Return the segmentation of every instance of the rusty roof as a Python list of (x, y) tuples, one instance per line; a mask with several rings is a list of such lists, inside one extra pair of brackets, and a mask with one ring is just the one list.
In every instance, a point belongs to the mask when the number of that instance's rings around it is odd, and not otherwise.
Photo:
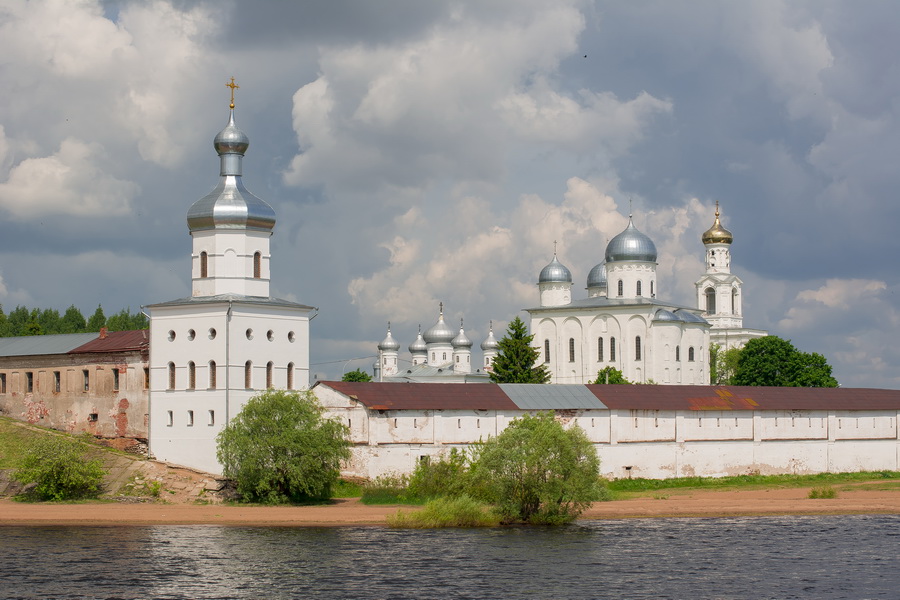
[(69, 351), (69, 353), (94, 353), (117, 352), (136, 351), (147, 350), (149, 347), (149, 338), (147, 330), (132, 330), (128, 331), (107, 332), (105, 337), (98, 336), (94, 339)]
[(517, 406), (498, 385), (480, 383), (474, 384), (452, 383), (391, 383), (369, 382), (343, 382), (321, 381), (315, 385), (325, 385), (358, 401), (371, 410), (398, 410), (453, 409), (518, 410)]
[(900, 390), (861, 388), (810, 388), (665, 385), (608, 385), (562, 386), (535, 384), (527, 389), (521, 385), (415, 383), (337, 382), (318, 382), (359, 401), (369, 408), (379, 410), (416, 409), (488, 409), (527, 410), (561, 408), (572, 409), (600, 409), (604, 406), (618, 410), (750, 411), (755, 410), (900, 410)]

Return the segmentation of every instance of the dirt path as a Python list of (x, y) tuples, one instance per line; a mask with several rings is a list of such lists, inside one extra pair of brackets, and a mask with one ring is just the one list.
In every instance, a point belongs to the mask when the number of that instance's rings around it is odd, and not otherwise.
[[(0, 525), (98, 525), (211, 524), (237, 526), (334, 526), (383, 524), (386, 516), (396, 511), (398, 506), (365, 506), (355, 499), (342, 499), (326, 506), (292, 507), (254, 507), (224, 505), (172, 504), (129, 504), (109, 503), (41, 505), (0, 500)], [(684, 494), (596, 503), (582, 515), (582, 519), (609, 519), (651, 517), (704, 517), (754, 515), (877, 514), (900, 514), (900, 490), (879, 491), (857, 486), (849, 490), (840, 489), (838, 498), (813, 500), (807, 498), (808, 488), (728, 491), (692, 491)]]

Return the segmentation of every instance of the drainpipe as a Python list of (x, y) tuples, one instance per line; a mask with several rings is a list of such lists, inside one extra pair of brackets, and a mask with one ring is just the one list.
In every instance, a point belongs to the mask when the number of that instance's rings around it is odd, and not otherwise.
[(230, 326), (232, 314), (232, 302), (230, 299), (226, 316), (225, 339), (226, 346), (225, 344), (226, 357), (225, 355), (226, 371), (225, 410), (225, 425), (227, 426), (230, 422), (230, 372), (231, 368), (230, 355)]
[[(152, 395), (151, 387), (148, 381), (148, 421), (147, 437), (148, 451), (148, 455), (153, 456), (152, 449), (150, 446), (151, 431), (153, 419), (149, 417), (152, 413), (151, 409)], [(144, 306), (141, 304), (140, 309), (141, 314), (146, 318), (149, 325), (151, 322), (150, 316), (144, 311)], [(148, 349), (152, 351), (152, 348), (149, 348), (149, 342), (148, 344)], [(149, 363), (149, 351), (148, 353), (148, 365)]]

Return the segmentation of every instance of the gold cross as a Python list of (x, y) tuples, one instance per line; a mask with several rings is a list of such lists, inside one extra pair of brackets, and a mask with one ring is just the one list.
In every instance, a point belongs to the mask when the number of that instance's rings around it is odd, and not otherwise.
[(226, 87), (231, 88), (231, 96), (230, 109), (234, 109), (235, 105), (234, 104), (234, 93), (235, 89), (239, 88), (240, 86), (236, 84), (233, 76), (232, 75), (230, 82), (226, 83)]

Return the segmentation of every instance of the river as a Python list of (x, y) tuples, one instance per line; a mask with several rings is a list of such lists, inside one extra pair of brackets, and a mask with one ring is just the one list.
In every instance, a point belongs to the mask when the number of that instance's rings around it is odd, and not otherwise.
[(189, 526), (110, 527), (0, 527), (0, 598), (242, 598), (413, 599), (676, 598), (705, 599), (786, 598), (852, 599), (900, 597), (900, 516), (824, 516), (584, 521), (562, 528), (521, 527), (471, 530), (394, 530), (381, 527), (312, 528)]

